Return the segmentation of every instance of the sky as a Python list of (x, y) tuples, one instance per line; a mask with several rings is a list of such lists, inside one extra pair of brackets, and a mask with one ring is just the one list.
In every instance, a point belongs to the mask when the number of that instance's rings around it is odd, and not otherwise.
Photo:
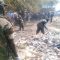
[(57, 0), (57, 4), (55, 6), (55, 11), (60, 11), (60, 0)]
[(60, 2), (58, 2), (55, 6), (55, 11), (59, 11), (60, 9)]

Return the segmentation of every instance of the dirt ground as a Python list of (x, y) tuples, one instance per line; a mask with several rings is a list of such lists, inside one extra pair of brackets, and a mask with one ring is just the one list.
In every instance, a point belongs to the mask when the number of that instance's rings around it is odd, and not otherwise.
[(20, 59), (21, 60), (60, 60), (60, 56), (59, 58), (60, 54), (60, 49), (58, 49), (55, 45), (59, 44), (60, 42), (60, 19), (59, 21), (60, 17), (55, 17), (54, 16), (53, 21), (51, 24), (50, 22), (46, 25), (48, 29), (49, 30), (46, 30), (44, 35), (40, 32), (37, 36), (36, 33), (36, 23), (37, 25), (38, 21), (33, 22), (29, 22), (25, 25), (24, 30), (25, 31), (16, 31), (14, 34), (14, 40), (16, 47), (18, 55)]

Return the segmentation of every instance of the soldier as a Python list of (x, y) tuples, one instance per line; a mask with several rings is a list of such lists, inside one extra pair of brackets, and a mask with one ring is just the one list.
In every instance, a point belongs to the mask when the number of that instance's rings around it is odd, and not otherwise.
[(5, 15), (4, 7), (5, 5), (1, 3), (3, 2), (0, 1), (0, 15)]
[(17, 23), (18, 13), (16, 12), (13, 13), (14, 24), (17, 25)]
[(15, 31), (13, 31), (11, 23), (4, 18), (0, 18), (0, 25), (3, 29), (4, 34), (6, 39), (7, 47), (6, 45), (8, 54), (9, 57), (9, 53), (12, 53), (14, 57), (18, 57), (15, 47), (15, 45), (13, 41), (13, 38), (11, 38), (11, 34)]
[(18, 17), (18, 22), (20, 29), (20, 30), (24, 30), (24, 25), (23, 20), (20, 14)]
[(51, 12), (51, 22), (52, 22), (54, 14), (54, 12)]
[(44, 19), (42, 19), (37, 25), (37, 29), (36, 34), (37, 34), (41, 31), (44, 35), (45, 31), (44, 33), (44, 28), (46, 28), (47, 29), (45, 25), (46, 25), (47, 21)]

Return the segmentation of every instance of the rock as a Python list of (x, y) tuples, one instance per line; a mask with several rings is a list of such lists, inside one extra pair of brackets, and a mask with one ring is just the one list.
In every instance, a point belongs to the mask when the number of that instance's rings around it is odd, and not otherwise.
[(56, 46), (59, 50), (60, 48), (60, 44), (57, 44)]

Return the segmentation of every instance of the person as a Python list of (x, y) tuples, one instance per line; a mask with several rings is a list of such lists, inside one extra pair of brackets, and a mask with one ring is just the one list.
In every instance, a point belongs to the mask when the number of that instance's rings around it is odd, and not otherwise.
[(6, 39), (7, 46), (5, 47), (8, 49), (6, 49), (8, 53), (8, 57), (10, 52), (12, 54), (14, 54), (11, 56), (18, 57), (17, 53), (14, 42), (13, 43), (13, 38), (11, 38), (11, 36), (14, 32), (12, 26), (10, 22), (4, 18), (0, 18), (0, 26), (2, 27), (4, 35)]
[(14, 12), (13, 15), (14, 24), (17, 25), (18, 13), (16, 12)]
[(51, 22), (52, 22), (54, 14), (54, 12), (51, 12)]
[(44, 19), (43, 19), (37, 24), (37, 28), (36, 33), (37, 35), (40, 31), (44, 34), (45, 33), (44, 28), (46, 28), (47, 29), (45, 25), (46, 25), (47, 21)]
[(24, 30), (24, 25), (23, 20), (20, 14), (18, 17), (18, 22), (20, 29), (20, 30)]
[(4, 6), (0, 0), (0, 15), (5, 15)]

